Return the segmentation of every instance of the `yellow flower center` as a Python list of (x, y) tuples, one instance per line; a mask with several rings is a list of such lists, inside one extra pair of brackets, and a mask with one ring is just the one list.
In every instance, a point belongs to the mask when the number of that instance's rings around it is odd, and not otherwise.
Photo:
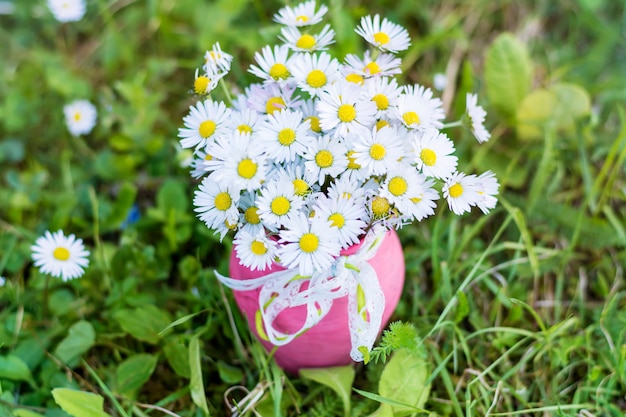
[(213, 160), (213, 159), (212, 155), (211, 155), (207, 153), (204, 158), (204, 160), (209, 161)]
[(373, 37), (375, 42), (380, 45), (384, 45), (388, 43), (390, 40), (390, 36), (383, 32), (378, 32), (373, 35)]
[(277, 196), (279, 197), (274, 198), (271, 203), (270, 208), (273, 214), (280, 216), (284, 215), (289, 212), (290, 208), (290, 201), (286, 197), (282, 196)]
[(321, 168), (326, 168), (332, 166), (334, 160), (333, 155), (330, 151), (326, 150), (320, 150), (315, 156), (315, 161), (317, 165)]
[(310, 121), (310, 126), (311, 130), (317, 133), (321, 133), (321, 129), (319, 117), (315, 116), (310, 116), (304, 119)]
[(199, 127), (199, 133), (203, 138), (207, 138), (211, 136), (212, 136), (216, 129), (216, 123), (211, 120), (207, 120), (203, 122), (202, 122)]
[(231, 196), (226, 192), (221, 192), (216, 195), (214, 202), (216, 208), (221, 211), (225, 211), (227, 210), (231, 207), (232, 201)]
[(54, 249), (53, 253), (53, 257), (57, 260), (62, 261), (66, 261), (70, 258), (70, 254), (69, 250), (63, 247), (58, 247)]
[(344, 226), (345, 222), (345, 217), (340, 213), (334, 213), (328, 217), (328, 220), (331, 221), (331, 226), (334, 226), (340, 229)]
[(353, 74), (348, 74), (345, 78), (346, 81), (354, 83), (359, 85), (363, 85), (364, 83), (364, 78), (360, 74), (352, 73)]
[(306, 233), (301, 237), (299, 242), (299, 246), (302, 251), (306, 253), (311, 253), (316, 251), (319, 245), (319, 238), (315, 234), (311, 233)]
[(340, 121), (345, 123), (353, 121), (356, 117), (356, 110), (354, 106), (349, 104), (344, 104), (339, 107), (338, 112), (338, 116), (340, 120)]
[(225, 220), (224, 223), (227, 229), (232, 230), (236, 230), (238, 226), (237, 221), (231, 224), (228, 220)]
[(256, 255), (263, 255), (267, 252), (267, 248), (263, 242), (256, 240), (255, 240), (251, 243), (250, 248), (251, 252)]
[(289, 128), (285, 128), (280, 131), (278, 135), (278, 140), (281, 145), (285, 146), (289, 146), (294, 142), (296, 137), (296, 133), (293, 129)]
[(383, 159), (385, 157), (386, 153), (386, 148), (382, 145), (378, 143), (376, 143), (371, 146), (369, 150), (369, 154), (371, 158), (378, 161)]
[(423, 200), (422, 199), (418, 197), (414, 197), (410, 198), (410, 201), (415, 204), (416, 204)]
[(285, 65), (281, 63), (276, 63), (270, 68), (269, 73), (270, 77), (271, 77), (275, 80), (282, 80), (286, 79), (290, 76), (290, 72), (289, 71)]
[(254, 206), (250, 206), (252, 207), (247, 208), (244, 213), (244, 218), (248, 224), (259, 224), (260, 222), (260, 218), (258, 214), (258, 208)]
[(420, 119), (416, 112), (412, 112), (414, 111), (408, 111), (410, 112), (405, 112), (402, 116), (405, 123), (409, 126), (414, 124), (418, 124), (420, 123)]
[(309, 186), (306, 181), (305, 181), (301, 179), (296, 179), (292, 181), (294, 188), (294, 190), (295, 194), (299, 196), (303, 196), (307, 194), (309, 190)]
[(375, 197), (372, 201), (372, 211), (375, 218), (380, 218), (384, 217), (388, 214), (390, 207), (389, 201), (383, 197)]
[(209, 78), (205, 76), (199, 76), (194, 82), (194, 90), (196, 94), (205, 94), (210, 82)]
[(377, 131), (383, 128), (384, 127), (389, 126), (389, 124), (386, 120), (382, 119), (378, 121), (377, 121), (375, 126), (376, 126)]
[(433, 150), (429, 149), (422, 149), (420, 153), (420, 158), (426, 166), (434, 166), (437, 160), (437, 156), (436, 154)]
[(375, 102), (377, 106), (378, 110), (385, 110), (387, 109), (389, 105), (389, 101), (387, 97), (383, 94), (377, 94), (370, 100)]
[(248, 134), (252, 133), (252, 129), (249, 125), (243, 124), (237, 127), (238, 132), (244, 134)]
[(74, 121), (79, 122), (82, 117), (81, 113), (80, 112), (76, 112), (75, 114), (74, 112)]
[(376, 62), (372, 61), (365, 66), (364, 71), (365, 72), (367, 72), (372, 75), (375, 75), (381, 72), (381, 70), (379, 66)]
[(388, 186), (390, 193), (394, 195), (395, 196), (400, 196), (406, 193), (407, 189), (408, 189), (408, 185), (407, 181), (403, 178), (398, 176), (393, 178), (389, 181), (389, 186)]
[(360, 169), (361, 165), (356, 162), (356, 158), (354, 157), (355, 151), (351, 150), (346, 154), (348, 161), (347, 169)]
[(247, 158), (240, 161), (237, 168), (238, 175), (243, 178), (248, 179), (253, 178), (257, 171), (258, 165), (250, 159)]
[(286, 106), (286, 104), (282, 97), (272, 97), (267, 101), (266, 106), (266, 112), (267, 114), (271, 114), (276, 111), (284, 109)]
[(306, 23), (309, 19), (309, 17), (305, 15), (301, 15), (296, 17), (296, 21), (300, 22), (301, 23)]
[(318, 69), (314, 69), (307, 75), (306, 80), (308, 85), (314, 88), (319, 88), (327, 84), (327, 78), (324, 72)]
[(450, 197), (454, 198), (458, 198), (459, 197), (463, 194), (464, 190), (461, 184), (457, 183), (453, 184), (455, 185), (450, 186), (448, 190), (449, 192)]
[(315, 46), (316, 42), (315, 38), (311, 35), (307, 34), (304, 34), (298, 39), (296, 43), (296, 47), (309, 50), (313, 48)]

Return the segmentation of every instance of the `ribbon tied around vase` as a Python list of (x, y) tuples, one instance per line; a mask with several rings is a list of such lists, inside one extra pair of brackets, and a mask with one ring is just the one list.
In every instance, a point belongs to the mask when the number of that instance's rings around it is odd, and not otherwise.
[[(367, 261), (375, 256), (385, 236), (387, 229), (378, 225), (368, 232), (357, 252), (351, 255), (338, 257), (329, 269), (315, 272), (310, 276), (299, 275), (298, 268), (274, 272), (258, 278), (239, 280), (223, 276), (215, 271), (216, 276), (223, 284), (236, 291), (248, 291), (260, 288), (256, 318), (256, 326), (258, 334), (276, 346), (285, 345), (321, 321), (330, 310), (335, 299), (348, 296), (348, 318), (351, 341), (351, 358), (355, 361), (364, 361), (364, 355), (371, 350), (380, 329), (385, 305), (385, 298), (375, 270)], [(288, 309), (299, 306), (306, 306), (306, 318), (300, 328), (295, 332), (285, 333), (275, 328), (273, 323), (279, 314)], [(308, 282), (308, 287), (303, 290), (302, 285)]]

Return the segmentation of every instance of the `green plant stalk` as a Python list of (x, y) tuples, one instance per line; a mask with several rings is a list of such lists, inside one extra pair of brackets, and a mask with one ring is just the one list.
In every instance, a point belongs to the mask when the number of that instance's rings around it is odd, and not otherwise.
[(115, 396), (108, 387), (102, 380), (91, 366), (88, 364), (83, 358), (82, 363), (89, 373), (96, 381), (98, 385), (102, 390), (105, 395), (110, 399), (114, 406), (121, 416), (126, 417), (132, 417), (124, 409)]

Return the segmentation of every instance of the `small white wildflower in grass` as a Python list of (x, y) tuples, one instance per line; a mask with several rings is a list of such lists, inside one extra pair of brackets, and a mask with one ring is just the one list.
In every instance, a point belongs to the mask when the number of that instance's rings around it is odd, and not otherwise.
[(228, 128), (227, 123), (229, 119), (231, 111), (221, 102), (215, 102), (211, 100), (205, 100), (191, 106), (189, 114), (182, 119), (186, 128), (179, 128), (179, 136), (182, 148), (190, 148), (194, 147), (197, 149), (204, 147), (218, 138), (228, 134)]
[(470, 120), (470, 128), (472, 133), (480, 144), (486, 142), (490, 139), (490, 133), (485, 129), (484, 124), (486, 113), (484, 109), (477, 104), (477, 95), (468, 93), (466, 96), (466, 113)]
[(322, 271), (328, 269), (332, 264), (335, 256), (339, 253), (340, 249), (337, 239), (337, 231), (332, 229), (328, 221), (307, 218), (303, 213), (299, 213), (285, 224), (285, 230), (280, 231), (280, 240), (279, 257), (283, 265), (289, 268), (298, 268), (301, 275), (309, 276), (316, 271)]
[(338, 79), (340, 75), (339, 70), (339, 62), (327, 53), (323, 52), (317, 54), (299, 54), (292, 62), (292, 68), (294, 77), (300, 89), (307, 92), (313, 97), (317, 96), (327, 85), (331, 84)]
[(39, 237), (31, 247), (32, 253), (32, 259), (41, 272), (62, 278), (64, 282), (82, 276), (85, 268), (89, 265), (88, 255), (91, 253), (85, 249), (82, 239), (76, 239), (75, 235), (65, 236), (62, 229), (54, 233), (45, 232), (44, 236)]
[(252, 234), (244, 230), (240, 230), (236, 235), (233, 241), (234, 247), (238, 257), (243, 265), (251, 269), (252, 271), (257, 270), (263, 271), (272, 265), (276, 257), (278, 247), (277, 242), (267, 237), (262, 230), (255, 234)]
[(391, 22), (385, 18), (381, 20), (378, 14), (373, 17), (371, 16), (365, 16), (361, 18), (360, 25), (354, 30), (369, 43), (374, 46), (383, 51), (388, 51), (394, 53), (405, 50), (410, 46), (410, 39), (407, 31), (401, 26)]
[(294, 111), (284, 110), (267, 116), (265, 121), (259, 130), (258, 141), (258, 146), (266, 153), (268, 157), (273, 159), (277, 162), (287, 162), (294, 161), (297, 155), (302, 156), (306, 150), (306, 144), (309, 140), (309, 122), (303, 121), (302, 114), (298, 111)]
[(338, 234), (338, 241), (342, 249), (346, 249), (353, 244), (359, 243), (360, 238), (363, 234), (367, 225), (366, 221), (367, 215), (365, 208), (362, 204), (357, 204), (357, 199), (349, 198), (338, 197), (334, 198), (320, 198), (314, 206), (313, 211), (315, 217), (330, 222), (331, 228), (335, 229)]
[(193, 203), (195, 207), (194, 211), (196, 212), (200, 220), (204, 222), (209, 228), (215, 228), (222, 227), (226, 221), (232, 225), (237, 223), (239, 215), (238, 208), (238, 201), (241, 194), (232, 188), (216, 182), (211, 177), (205, 177), (199, 186), (199, 189), (195, 191)]
[(408, 129), (414, 129), (425, 130), (429, 128), (443, 128), (442, 120), (445, 116), (442, 105), (442, 101), (438, 98), (434, 98), (431, 90), (423, 86), (415, 85), (413, 86), (405, 86), (404, 93), (400, 95), (396, 112), (397, 117)]
[(290, 6), (286, 6), (280, 9), (274, 16), (274, 21), (275, 21), (286, 26), (294, 26), (298, 27), (314, 25), (322, 21), (322, 19), (328, 10), (328, 7), (322, 4), (316, 12), (316, 4), (315, 0), (310, 0), (292, 7)]
[(86, 135), (90, 133), (96, 125), (97, 113), (96, 107), (92, 103), (87, 100), (76, 100), (64, 106), (63, 110), (67, 127), (70, 133), (74, 136)]
[(338, 81), (321, 94), (317, 106), (320, 119), (320, 127), (326, 132), (334, 131), (334, 137), (345, 137), (349, 132), (352, 133), (367, 135), (374, 120), (374, 116), (376, 112), (376, 106), (373, 102), (365, 100), (361, 93), (361, 89), (356, 85), (343, 81)]
[(290, 26), (282, 28), (279, 38), (284, 41), (287, 46), (292, 50), (298, 52), (310, 52), (326, 50), (330, 44), (335, 42), (334, 38), (335, 32), (331, 29), (330, 25), (325, 25), (321, 32), (315, 34), (311, 34), (307, 32), (302, 32), (295, 27)]
[(289, 218), (295, 216), (303, 205), (303, 200), (295, 194), (293, 184), (286, 181), (272, 181), (264, 185), (257, 200), (258, 213), (264, 225), (271, 229), (276, 229), (289, 223)]
[(456, 170), (458, 158), (452, 154), (455, 150), (454, 145), (450, 139), (444, 134), (435, 129), (429, 129), (421, 134), (417, 134), (413, 142), (416, 166), (425, 176), (443, 179), (452, 175)]
[(343, 70), (344, 73), (355, 74), (362, 76), (365, 80), (372, 77), (390, 76), (401, 73), (400, 64), (401, 66), (401, 60), (390, 54), (378, 54), (375, 58), (371, 56), (370, 52), (366, 51), (362, 58), (354, 54), (348, 54), (345, 58), (345, 64)]
[(458, 172), (446, 179), (442, 188), (443, 196), (447, 199), (449, 207), (455, 214), (460, 215), (471, 210), (471, 207), (476, 205), (481, 198), (479, 193), (480, 189), (477, 179), (475, 175), (468, 175)]
[(86, 4), (85, 0), (48, 0), (47, 3), (49, 9), (56, 20), (62, 23), (80, 21), (84, 16), (86, 12)]
[(447, 78), (445, 74), (441, 73), (436, 73), (433, 78), (433, 87), (438, 91), (442, 91), (446, 88), (448, 81), (447, 83)]
[(497, 195), (499, 191), (499, 184), (494, 173), (490, 171), (487, 171), (477, 177), (479, 199), (477, 200), (476, 204), (483, 213), (486, 214), (497, 205), (497, 201), (495, 195)]
[(367, 169), (370, 175), (382, 175), (397, 166), (399, 159), (404, 155), (404, 145), (403, 141), (405, 135), (395, 128), (386, 126), (379, 130), (375, 128), (370, 131), (368, 135), (359, 137), (354, 144), (354, 153), (353, 155), (355, 163)]
[(259, 52), (255, 52), (255, 60), (258, 65), (251, 65), (249, 72), (264, 80), (265, 83), (285, 83), (291, 80), (290, 59), (289, 55), (290, 49), (285, 45), (275, 45), (274, 47), (266, 46)]

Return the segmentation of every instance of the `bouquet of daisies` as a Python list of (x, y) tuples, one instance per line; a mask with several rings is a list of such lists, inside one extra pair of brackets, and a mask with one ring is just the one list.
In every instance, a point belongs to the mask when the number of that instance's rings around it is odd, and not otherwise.
[[(254, 56), (256, 62), (248, 70), (259, 79), (227, 103), (211, 100), (211, 93), (229, 72), (233, 58), (216, 44), (206, 53), (203, 67), (195, 73), (194, 91), (200, 99), (191, 108), (179, 133), (181, 147), (193, 149), (192, 176), (202, 179), (194, 198), (195, 210), (202, 221), (222, 238), (231, 231), (234, 235), (234, 246), (241, 263), (252, 270), (264, 270), (276, 263), (305, 276), (330, 268), (342, 250), (360, 241), (370, 230), (398, 228), (432, 215), (442, 194), (453, 213), (461, 214), (476, 206), (484, 213), (495, 207), (498, 183), (493, 172), (469, 175), (458, 171), (454, 142), (442, 130), (445, 116), (441, 100), (428, 88), (418, 85), (400, 85), (395, 77), (401, 72), (398, 53), (409, 48), (410, 40), (406, 29), (377, 15), (363, 17), (356, 31), (370, 46), (362, 56), (350, 54), (341, 62), (328, 51), (334, 40), (334, 32), (328, 24), (316, 31), (328, 9), (312, 0), (293, 7), (284, 7), (273, 18), (282, 26), (279, 44), (265, 47)], [(489, 140), (489, 133), (483, 126), (485, 112), (477, 103), (476, 96), (468, 94), (464, 122), (480, 143)]]

